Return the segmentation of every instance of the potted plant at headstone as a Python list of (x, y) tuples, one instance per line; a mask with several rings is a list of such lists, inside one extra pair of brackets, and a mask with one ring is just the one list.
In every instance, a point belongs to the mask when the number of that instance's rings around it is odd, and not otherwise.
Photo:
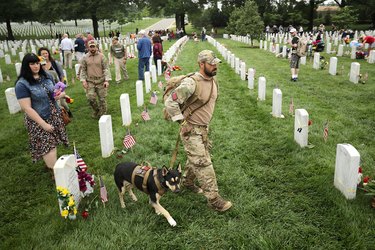
[(59, 202), (60, 208), (60, 212), (61, 216), (65, 218), (65, 219), (68, 218), (71, 220), (75, 220), (76, 219), (77, 209), (75, 204), (74, 197), (69, 191), (67, 188), (65, 188), (58, 186), (57, 189), (57, 194)]

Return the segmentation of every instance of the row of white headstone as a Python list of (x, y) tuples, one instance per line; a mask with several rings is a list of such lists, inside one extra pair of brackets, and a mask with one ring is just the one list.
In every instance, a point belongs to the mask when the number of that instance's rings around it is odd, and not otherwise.
[[(358, 151), (350, 144), (338, 144), (336, 151), (336, 160), (335, 167), (334, 184), (344, 195), (348, 199), (354, 199), (356, 195), (358, 176), (358, 172), (360, 161), (360, 156)], [(304, 109), (295, 109), (294, 136), (294, 140), (302, 147), (308, 146), (308, 129), (309, 113)], [(277, 117), (275, 114), (281, 114), (281, 104), (282, 94), (280, 89), (277, 88), (273, 90), (273, 97), (272, 114)], [(219, 51), (223, 56), (232, 58), (232, 54), (222, 45), (210, 37), (208, 39)], [(259, 77), (259, 86), (258, 99), (262, 101), (265, 96), (265, 91), (266, 79), (263, 77)], [(255, 70), (250, 68), (248, 71), (249, 88), (253, 88)]]
[[(104, 115), (100, 118), (99, 123), (100, 139), (101, 145), (102, 157), (109, 157), (113, 151), (114, 147), (111, 116), (109, 115)], [(122, 119), (122, 126), (129, 126), (132, 121), (129, 93), (123, 93), (120, 97), (120, 103)], [(152, 82), (155, 83), (157, 82), (156, 73), (156, 69), (155, 65), (151, 65), (151, 72), (145, 72), (145, 93), (149, 93), (151, 90), (151, 81), (150, 77), (152, 77)], [(180, 53), (182, 49), (186, 42), (187, 37), (183, 37), (178, 40), (176, 46), (171, 46), (168, 52), (169, 58), (176, 58), (176, 54)], [(136, 91), (137, 107), (142, 107), (144, 104), (144, 92), (143, 81), (138, 80), (136, 83)], [(161, 76), (161, 60), (158, 60), (158, 75)]]

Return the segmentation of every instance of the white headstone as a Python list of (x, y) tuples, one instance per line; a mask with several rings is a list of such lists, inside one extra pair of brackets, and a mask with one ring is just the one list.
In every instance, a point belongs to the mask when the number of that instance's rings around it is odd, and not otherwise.
[(137, 80), (136, 83), (136, 91), (137, 101), (137, 105), (138, 107), (143, 106), (144, 102), (143, 87), (143, 82), (141, 80)]
[(22, 61), (24, 57), (24, 52), (20, 51), (22, 52), (19, 52), (19, 58), (21, 62), (22, 62)]
[(280, 46), (281, 45), (277, 44), (276, 45), (274, 53), (277, 54), (281, 53), (280, 52)]
[(264, 41), (264, 47), (263, 45), (264, 50), (267, 50), (268, 47), (267, 46), (268, 42), (266, 41)]
[(79, 75), (80, 64), (78, 63), (76, 64), (75, 65), (75, 72), (76, 76), (80, 76)]
[(11, 58), (9, 54), (5, 54), (5, 62), (7, 65), (11, 64)]
[(235, 59), (235, 73), (238, 74), (239, 74), (240, 68), (240, 60), (237, 56)]
[(294, 134), (294, 140), (302, 147), (304, 147), (308, 145), (308, 123), (309, 117), (308, 112), (304, 109), (296, 109), (295, 111), (295, 115)]
[(236, 58), (234, 54), (232, 52), (231, 61), (231, 66), (234, 70), (235, 66), (235, 58)]
[(306, 65), (306, 56), (302, 56), (300, 59), (301, 66), (302, 65)]
[(54, 166), (54, 175), (55, 179), (56, 187), (62, 187), (67, 189), (73, 195), (77, 209), (80, 201), (82, 197), (79, 186), (78, 177), (77, 170), (76, 172), (77, 164), (75, 155), (71, 154), (69, 155), (64, 155), (59, 158), (56, 162)]
[(114, 149), (114, 145), (112, 128), (112, 124), (111, 115), (102, 115), (100, 119), (99, 118), (99, 123), (100, 141), (101, 145), (102, 157), (105, 158), (111, 156), (112, 153)]
[(145, 71), (147, 72), (144, 72), (145, 88), (145, 92), (148, 93), (151, 91), (151, 75), (149, 71)]
[(241, 68), (240, 72), (241, 76), (241, 80), (244, 80), (245, 82), (246, 78), (246, 64), (245, 62), (241, 62)]
[(22, 64), (20, 63), (15, 63), (16, 74), (17, 76), (17, 78), (20, 74)]
[(258, 86), (258, 98), (260, 101), (264, 101), (266, 97), (266, 78), (264, 77), (259, 77)]
[(320, 54), (316, 52), (314, 54), (313, 64), (313, 68), (316, 69), (320, 69)]
[(263, 46), (263, 40), (260, 40), (259, 47), (261, 50)]
[(357, 84), (359, 81), (360, 68), (360, 64), (357, 62), (353, 62), (351, 63), (350, 76), (350, 81)]
[(351, 48), (351, 59), (356, 59), (356, 48), (357, 47), (353, 46)]
[(3, 58), (5, 55), (3, 50), (1, 48), (0, 50), (0, 58)]
[(10, 114), (14, 114), (20, 111), (21, 109), (21, 108), (15, 94), (15, 88), (13, 87), (9, 88), (8, 87), (5, 91), (6, 98), (8, 106), (8, 107)]
[(0, 83), (3, 83), (4, 82), (1, 69), (0, 70)]
[(126, 94), (121, 94), (120, 99), (120, 103), (122, 118), (122, 125), (124, 126), (128, 126), (130, 125), (132, 121), (131, 112), (130, 102), (129, 98), (129, 94), (125, 93)]
[(343, 56), (344, 46), (345, 45), (340, 44), (338, 48), (337, 56), (341, 56), (339, 57)]
[(286, 58), (287, 54), (287, 46), (284, 45), (283, 48), (282, 53), (282, 57), (285, 58)]
[(328, 54), (332, 53), (331, 52), (332, 44), (331, 43), (327, 43), (326, 52)]
[(156, 65), (151, 65), (150, 67), (151, 73), (152, 83), (156, 83), (157, 82), (157, 78)]
[(157, 62), (157, 70), (158, 76), (162, 75), (162, 66), (161, 59), (158, 59)]
[(332, 57), (330, 58), (329, 69), (329, 74), (334, 75), (336, 75), (337, 71), (337, 57)]
[(280, 89), (277, 88), (273, 90), (272, 108), (272, 115), (275, 117), (280, 118), (284, 118), (284, 116), (282, 114), (282, 93)]
[(354, 199), (356, 196), (357, 185), (359, 164), (360, 164), (360, 154), (352, 145), (348, 144), (337, 144), (336, 155), (335, 171), (334, 178), (334, 186), (342, 192), (347, 199)]
[(372, 64), (375, 63), (375, 50), (371, 50), (368, 58), (368, 63)]
[(254, 89), (254, 85), (255, 71), (253, 68), (249, 68), (248, 71), (248, 88), (250, 89)]

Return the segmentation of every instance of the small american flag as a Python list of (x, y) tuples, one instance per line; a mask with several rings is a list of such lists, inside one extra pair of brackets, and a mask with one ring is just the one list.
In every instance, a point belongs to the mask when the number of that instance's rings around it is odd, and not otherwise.
[(125, 148), (129, 149), (133, 147), (136, 143), (135, 139), (134, 138), (130, 133), (129, 130), (128, 132), (125, 136), (123, 142), (123, 146), (124, 144)]
[(161, 81), (159, 81), (158, 86), (160, 89), (163, 89), (163, 82)]
[(100, 181), (100, 196), (103, 203), (103, 204), (108, 201), (108, 197), (106, 188), (103, 181), (102, 177), (101, 176), (99, 177)]
[(158, 100), (158, 98), (156, 94), (156, 92), (152, 92), (151, 96), (150, 101), (151, 104), (156, 105)]
[(326, 121), (326, 122), (323, 129), (323, 138), (326, 143), (328, 138), (329, 132), (328, 125), (328, 121)]
[(87, 166), (86, 164), (76, 149), (75, 144), (74, 146), (74, 154), (76, 158), (76, 162), (78, 167), (81, 171), (85, 171), (87, 170)]
[(164, 76), (166, 81), (167, 79), (167, 82), (170, 78), (171, 74), (171, 70), (169, 67), (166, 71), (165, 69)]
[(144, 121), (148, 121), (151, 120), (151, 119), (147, 110), (146, 108), (141, 114), (141, 116)]
[(293, 98), (291, 98), (291, 101), (289, 107), (289, 114), (293, 115), (294, 113), (294, 105)]

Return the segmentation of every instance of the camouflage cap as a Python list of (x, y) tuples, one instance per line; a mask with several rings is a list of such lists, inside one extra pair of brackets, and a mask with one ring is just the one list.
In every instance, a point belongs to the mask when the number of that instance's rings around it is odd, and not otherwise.
[(206, 62), (213, 65), (220, 63), (221, 63), (221, 60), (218, 58), (216, 56), (214, 52), (210, 50), (202, 50), (198, 55), (198, 62)]
[(94, 45), (97, 46), (97, 44), (95, 40), (91, 40), (89, 41), (88, 42), (88, 46)]

